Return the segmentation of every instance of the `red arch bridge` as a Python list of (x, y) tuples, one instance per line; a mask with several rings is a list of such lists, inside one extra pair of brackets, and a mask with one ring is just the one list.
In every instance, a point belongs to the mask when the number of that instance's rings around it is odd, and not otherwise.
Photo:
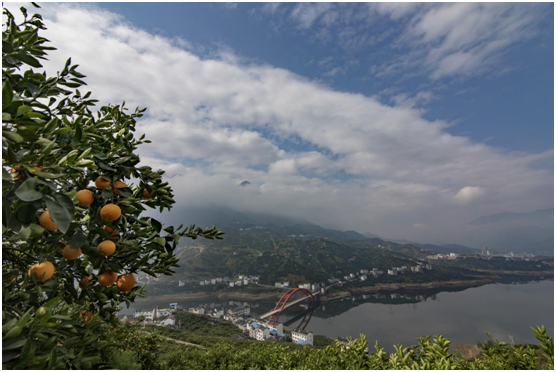
[[(300, 288), (292, 288), (285, 293), (280, 299), (277, 303), (274, 309), (260, 316), (261, 319), (272, 317), (273, 320), (277, 320), (284, 309), (299, 303), (306, 300), (309, 300), (310, 306), (315, 304), (319, 293), (318, 291), (313, 293), (306, 289)], [(300, 298), (292, 299), (292, 296), (297, 293), (301, 293), (302, 295)]]

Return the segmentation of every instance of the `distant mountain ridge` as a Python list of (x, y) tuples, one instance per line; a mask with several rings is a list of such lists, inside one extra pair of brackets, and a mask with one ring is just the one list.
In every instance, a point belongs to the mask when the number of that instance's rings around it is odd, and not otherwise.
[(554, 208), (550, 209), (544, 209), (531, 212), (520, 213), (514, 212), (506, 212), (502, 213), (483, 216), (480, 217), (468, 222), (468, 225), (475, 226), (485, 225), (511, 221), (518, 220), (525, 220), (533, 218), (538, 219), (554, 218)]

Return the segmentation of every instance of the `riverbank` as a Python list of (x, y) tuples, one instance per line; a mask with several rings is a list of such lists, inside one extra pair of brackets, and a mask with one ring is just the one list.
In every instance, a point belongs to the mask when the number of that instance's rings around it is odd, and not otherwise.
[[(357, 294), (375, 293), (381, 291), (390, 292), (402, 290), (419, 290), (465, 288), (471, 288), (500, 282), (500, 276), (494, 274), (501, 274), (520, 275), (512, 272), (490, 271), (491, 276), (478, 279), (459, 280), (449, 281), (439, 281), (420, 283), (388, 283), (359, 287), (344, 287), (339, 291), (330, 292), (320, 297), (321, 302), (331, 301), (351, 296)], [(145, 302), (162, 301), (199, 300), (213, 299), (224, 300), (257, 301), (267, 301), (278, 300), (286, 291), (279, 292), (275, 291), (269, 292), (250, 293), (246, 292), (194, 292), (170, 294), (154, 296), (150, 296), (137, 300), (138, 303)], [(553, 276), (553, 272), (527, 272), (527, 274), (523, 273), (521, 275), (539, 277)]]

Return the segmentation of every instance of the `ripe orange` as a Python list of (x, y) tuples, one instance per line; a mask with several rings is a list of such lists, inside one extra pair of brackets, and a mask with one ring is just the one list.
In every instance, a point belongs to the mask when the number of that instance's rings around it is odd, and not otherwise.
[(48, 211), (44, 211), (39, 218), (39, 222), (41, 226), (45, 228), (46, 230), (53, 231), (57, 230), (58, 228), (56, 224), (51, 218)]
[(104, 225), (103, 228), (105, 230), (110, 233), (110, 238), (114, 238), (119, 232), (117, 229), (109, 227), (109, 226)]
[(62, 251), (62, 255), (68, 260), (74, 260), (78, 258), (80, 256), (82, 252), (81, 248), (71, 249), (70, 245), (66, 245)]
[(133, 274), (129, 273), (120, 276), (117, 281), (117, 286), (118, 290), (125, 292), (126, 292), (132, 289), (135, 285), (136, 284), (136, 280)]
[(42, 282), (48, 280), (54, 273), (55, 269), (52, 263), (48, 261), (43, 261), (45, 262), (35, 264), (29, 269), (28, 274), (29, 278), (32, 278), (34, 272), (36, 275), (38, 282)]
[(79, 191), (76, 194), (76, 198), (80, 207), (81, 205), (82, 207), (91, 205), (94, 201), (94, 194), (91, 190), (84, 189)]
[(103, 189), (111, 185), (111, 182), (106, 180), (101, 176), (99, 176), (95, 181), (96, 188)]
[(106, 257), (109, 256), (113, 255), (116, 249), (116, 247), (115, 243), (109, 240), (107, 240), (102, 242), (97, 246), (97, 250), (99, 254)]
[(118, 189), (122, 188), (126, 188), (128, 187), (124, 182), (120, 181), (115, 181), (113, 185), (113, 193), (118, 196), (121, 196), (121, 194)]
[(98, 275), (98, 281), (101, 285), (106, 287), (111, 285), (115, 283), (118, 278), (118, 273), (108, 270), (107, 270), (102, 273)]
[(152, 197), (148, 190), (146, 189), (144, 189), (143, 192), (143, 198), (146, 199), (152, 199)]
[(121, 215), (121, 211), (120, 207), (114, 204), (108, 204), (103, 207), (102, 207), (100, 211), (100, 218), (106, 221), (114, 221), (118, 219)]
[(79, 283), (79, 287), (82, 289), (87, 289), (89, 287), (90, 281), (92, 278), (90, 275), (89, 277), (85, 277), (81, 279)]

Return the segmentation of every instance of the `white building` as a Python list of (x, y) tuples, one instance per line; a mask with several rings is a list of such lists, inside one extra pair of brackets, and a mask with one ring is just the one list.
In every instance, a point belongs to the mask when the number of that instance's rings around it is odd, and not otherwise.
[(259, 341), (263, 341), (267, 340), (270, 336), (270, 331), (268, 328), (259, 326), (255, 331), (254, 333), (255, 335), (255, 339)]
[(216, 278), (216, 283), (221, 283), (222, 282), (222, 278)]
[(203, 286), (205, 285), (205, 283), (203, 279), (201, 282), (200, 280), (200, 285)]
[(245, 316), (249, 316), (250, 314), (250, 307), (248, 306), (241, 306), (227, 312), (233, 317)]
[(393, 275), (393, 276), (397, 275), (397, 270), (392, 269), (388, 269), (388, 275)]
[(144, 311), (139, 310), (134, 312), (134, 318), (138, 318), (142, 316), (144, 316), (146, 320), (153, 320), (152, 315), (153, 315), (153, 311), (152, 310)]
[(363, 281), (367, 280), (368, 276), (367, 278), (367, 275), (361, 275), (360, 278), (361, 281)]
[(175, 326), (175, 319), (172, 317), (170, 317), (164, 320), (160, 323), (163, 326)]
[(313, 346), (313, 333), (309, 331), (301, 330), (293, 330), (292, 333), (292, 341), (295, 343), (302, 345), (309, 345)]
[(248, 285), (249, 283), (249, 279), (248, 278), (244, 278), (243, 281), (243, 285)]
[(216, 284), (216, 279), (214, 278), (213, 279), (212, 278), (210, 282), (212, 285)]
[(229, 282), (229, 287), (234, 287), (235, 285), (235, 283), (233, 282)]
[(369, 270), (365, 269), (361, 269), (360, 272), (362, 274), (368, 274), (369, 272)]
[(269, 322), (265, 322), (264, 325), (267, 328), (271, 331), (276, 331), (276, 333), (280, 334), (284, 333), (283, 327), (283, 323), (282, 322), (278, 322), (270, 321)]
[(185, 281), (181, 281), (181, 279), (178, 283), (178, 286), (181, 287), (185, 286)]

